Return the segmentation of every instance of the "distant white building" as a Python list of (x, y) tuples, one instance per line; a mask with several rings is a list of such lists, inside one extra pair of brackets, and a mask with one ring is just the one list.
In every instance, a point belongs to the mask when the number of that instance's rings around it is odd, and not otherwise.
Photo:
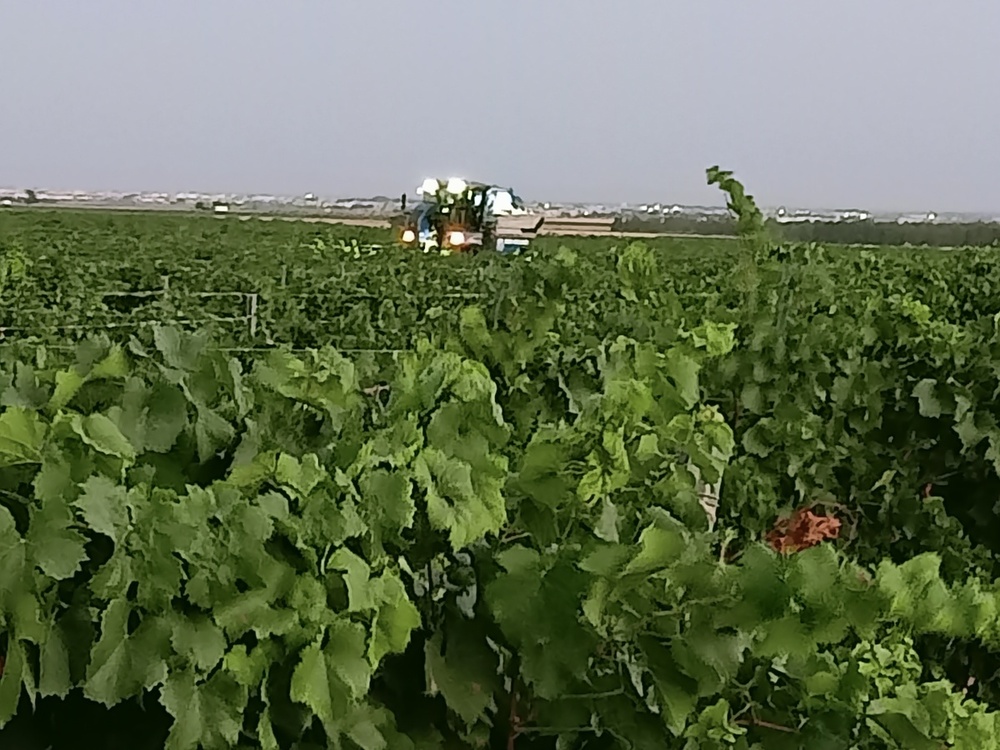
[(841, 220), (850, 221), (866, 221), (871, 218), (871, 214), (867, 211), (855, 210), (847, 210), (842, 212), (839, 217)]
[(897, 219), (897, 224), (913, 224), (933, 222), (937, 221), (937, 214), (934, 212), (930, 212), (925, 214), (908, 214), (899, 216)]
[(38, 199), (43, 201), (64, 202), (70, 202), (74, 200), (74, 195), (70, 192), (65, 192), (61, 191), (57, 192), (44, 192), (38, 191), (36, 195)]

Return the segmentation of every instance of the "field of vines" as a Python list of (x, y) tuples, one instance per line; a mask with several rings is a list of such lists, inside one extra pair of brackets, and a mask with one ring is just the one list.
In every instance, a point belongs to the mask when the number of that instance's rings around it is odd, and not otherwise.
[(528, 256), (434, 256), (402, 252), (376, 230), (228, 218), (27, 211), (0, 216), (0, 749), (461, 750), (1000, 749), (1000, 248), (862, 250), (797, 244), (773, 235), (731, 174), (710, 170), (739, 223), (741, 241), (545, 238)]

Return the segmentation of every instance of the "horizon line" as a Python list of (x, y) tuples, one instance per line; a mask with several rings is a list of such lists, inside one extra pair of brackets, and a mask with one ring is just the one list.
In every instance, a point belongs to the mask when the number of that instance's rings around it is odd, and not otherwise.
[[(29, 188), (0, 185), (0, 194), (25, 194), (29, 191), (44, 195), (55, 193), (67, 194), (79, 197), (98, 197), (108, 194), (122, 196), (166, 195), (173, 197), (184, 195), (202, 198), (234, 197), (247, 198), (257, 197), (291, 201), (296, 200), (313, 200), (320, 202), (340, 203), (350, 201), (399, 202), (397, 198), (382, 193), (370, 196), (353, 195), (341, 197), (333, 197), (310, 191), (296, 194), (259, 192), (145, 189), (135, 190), (37, 187)], [(865, 213), (870, 216), (883, 215), (902, 216), (920, 214), (933, 214), (937, 216), (1000, 216), (1000, 211), (965, 210), (961, 211), (938, 211), (923, 209), (895, 210), (852, 207), (816, 206), (786, 204), (774, 205), (760, 205), (761, 210), (771, 212), (804, 212)], [(544, 204), (574, 207), (598, 206), (611, 209), (634, 209), (656, 205), (668, 212), (670, 208), (727, 210), (725, 199), (716, 204), (696, 203), (686, 203), (675, 201), (594, 201), (539, 199), (525, 201), (539, 206)], [(407, 198), (414, 196), (416, 192), (406, 192)]]

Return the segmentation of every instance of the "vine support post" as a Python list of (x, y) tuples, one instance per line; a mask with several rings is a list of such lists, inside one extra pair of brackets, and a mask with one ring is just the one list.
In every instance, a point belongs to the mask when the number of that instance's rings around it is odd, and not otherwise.
[(251, 293), (247, 295), (248, 311), (250, 335), (252, 339), (256, 336), (257, 328), (258, 293)]

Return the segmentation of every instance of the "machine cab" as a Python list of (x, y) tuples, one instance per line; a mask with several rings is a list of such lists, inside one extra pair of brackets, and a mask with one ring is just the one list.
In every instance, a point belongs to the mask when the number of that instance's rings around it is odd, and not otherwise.
[(492, 217), (515, 215), (522, 215), (527, 213), (523, 203), (510, 189), (497, 187), (491, 187), (486, 192), (486, 214)]

